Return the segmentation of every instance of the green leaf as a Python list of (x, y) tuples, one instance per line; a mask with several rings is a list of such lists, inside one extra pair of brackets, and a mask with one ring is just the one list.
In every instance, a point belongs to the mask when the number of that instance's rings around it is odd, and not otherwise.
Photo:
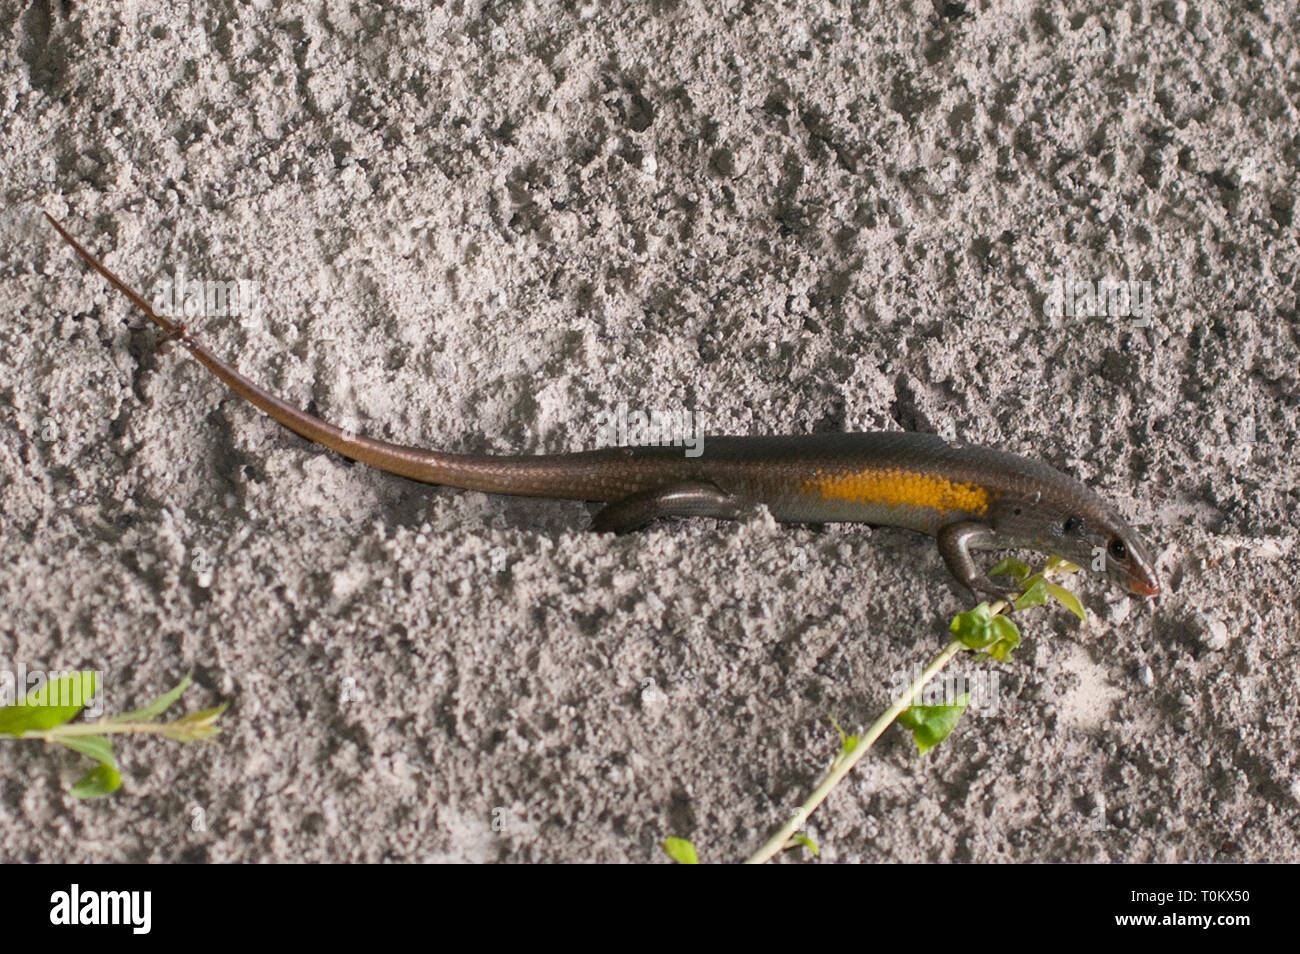
[(121, 776), (116, 768), (108, 764), (101, 764), (88, 773), (74, 786), (68, 791), (73, 797), (85, 799), (106, 796), (121, 787)]
[(1056, 584), (1045, 583), (1047, 592), (1060, 603), (1072, 612), (1082, 621), (1086, 621), (1086, 614), (1079, 600), (1068, 590)]
[(192, 682), (192, 671), (187, 674), (176, 687), (156, 699), (143, 708), (114, 717), (108, 721), (117, 722), (143, 722), (153, 720), (178, 700)]
[(997, 616), (992, 624), (996, 637), (987, 650), (987, 656), (1000, 661), (1004, 660), (1010, 652), (1020, 645), (1021, 639), (1019, 628), (1015, 622), (1004, 616)]
[(1008, 576), (1023, 581), (1032, 571), (1028, 565), (1021, 561), (1014, 558), (1005, 558), (988, 571), (988, 576)]
[(782, 848), (786, 850), (802, 845), (810, 850), (815, 857), (819, 855), (819, 849), (815, 841), (809, 836), (803, 833), (794, 833)]
[(170, 739), (184, 742), (200, 740), (219, 734), (221, 730), (213, 724), (226, 709), (229, 703), (223, 703), (216, 707), (195, 712), (163, 725), (159, 733)]
[(69, 736), (56, 739), (58, 743), (116, 769), (117, 765), (111, 741), (105, 736)]
[(1067, 574), (1072, 574), (1080, 571), (1080, 567), (1063, 558), (1055, 557), (1050, 557), (1043, 572), (1054, 571)]
[(77, 798), (92, 798), (107, 795), (120, 788), (122, 783), (111, 741), (104, 736), (72, 736), (56, 740), (61, 744), (68, 748), (98, 760), (101, 764), (89, 772), (74, 786), (69, 790), (69, 794)]
[[(73, 718), (94, 696), (96, 687), (96, 674), (93, 670), (69, 674), (46, 683), (28, 694), (23, 701), (0, 709), (0, 734), (20, 736), (27, 732), (40, 732), (59, 726)], [(75, 704), (57, 704), (62, 700), (76, 700)]]
[(954, 617), (950, 625), (950, 632), (965, 646), (970, 649), (981, 649), (993, 642), (996, 637), (992, 630), (992, 614), (988, 603), (984, 602), (972, 609)]
[(951, 705), (921, 706), (911, 706), (898, 717), (898, 722), (912, 732), (920, 753), (924, 753), (944, 740), (953, 730), (969, 703), (970, 693), (964, 693)]
[(664, 851), (674, 860), (680, 864), (687, 864), (694, 865), (699, 864), (697, 853), (691, 842), (685, 839), (673, 837), (667, 837), (663, 844)]
[(852, 753), (856, 748), (859, 742), (859, 737), (856, 735), (849, 735), (843, 730), (833, 715), (829, 717), (841, 740), (841, 749), (838, 757), (845, 757)]
[(1021, 610), (1046, 603), (1049, 597), (1046, 587), (1047, 585), (1041, 574), (1037, 574), (1032, 578), (1032, 582), (1026, 585), (1021, 595), (1014, 602), (1014, 609)]

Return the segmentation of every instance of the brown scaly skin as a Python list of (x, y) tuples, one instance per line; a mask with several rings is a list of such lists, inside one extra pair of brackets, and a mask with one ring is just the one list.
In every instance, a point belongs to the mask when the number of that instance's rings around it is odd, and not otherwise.
[(202, 346), (181, 324), (156, 313), (144, 298), (118, 278), (47, 213), (50, 223), (79, 256), (206, 368), (254, 406), (299, 435), (354, 460), (417, 481), (491, 493), (605, 502), (592, 528), (623, 533), (665, 516), (734, 517), (749, 507), (766, 504), (776, 520), (791, 522), (853, 521), (904, 528), (935, 535), (943, 559), (957, 581), (973, 592), (1002, 596), (1009, 592), (980, 576), (969, 550), (1028, 548), (1091, 568), (1099, 560), (1108, 576), (1135, 595), (1156, 596), (1161, 588), (1148, 548), (1117, 511), (1081, 483), (1040, 462), (987, 448), (948, 442), (933, 435), (899, 432), (763, 437), (704, 437), (700, 456), (689, 457), (676, 447), (617, 447), (569, 454), (501, 456), (447, 453), (399, 445), (346, 432), (266, 392)]

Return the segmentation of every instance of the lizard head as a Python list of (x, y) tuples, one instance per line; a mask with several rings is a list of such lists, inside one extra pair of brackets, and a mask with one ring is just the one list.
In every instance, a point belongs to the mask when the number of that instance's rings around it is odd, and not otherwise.
[(1045, 549), (1086, 568), (1097, 569), (1132, 594), (1153, 598), (1161, 592), (1161, 584), (1150, 551), (1137, 532), (1108, 506), (1086, 515), (1078, 513), (1063, 514), (1053, 525)]

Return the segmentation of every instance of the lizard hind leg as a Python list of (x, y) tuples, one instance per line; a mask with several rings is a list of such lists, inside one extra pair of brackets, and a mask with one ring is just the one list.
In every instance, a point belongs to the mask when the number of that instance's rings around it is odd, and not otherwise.
[(607, 505), (596, 514), (591, 525), (592, 531), (622, 533), (635, 531), (660, 518), (672, 516), (705, 516), (731, 520), (739, 515), (742, 507), (735, 497), (706, 482), (685, 481), (665, 485), (636, 493)]

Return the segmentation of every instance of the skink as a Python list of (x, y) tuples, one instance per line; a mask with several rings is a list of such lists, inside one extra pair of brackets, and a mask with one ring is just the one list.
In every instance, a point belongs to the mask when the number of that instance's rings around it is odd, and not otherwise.
[(1117, 511), (1080, 482), (1040, 462), (993, 449), (945, 441), (937, 436), (907, 432), (851, 433), (771, 437), (705, 437), (700, 455), (692, 458), (673, 446), (619, 447), (556, 455), (474, 455), (419, 449), (352, 434), (291, 405), (260, 388), (198, 342), (184, 326), (155, 310), (46, 213), (52, 225), (77, 254), (207, 369), (254, 406), (299, 435), (354, 460), (420, 482), (498, 494), (570, 499), (606, 503), (592, 521), (595, 531), (627, 532), (669, 515), (733, 518), (754, 505), (765, 505), (777, 521), (815, 523), (849, 521), (908, 529), (935, 536), (943, 561), (958, 582), (972, 592), (1002, 597), (1013, 591), (978, 572), (970, 550), (1024, 548), (1062, 558), (1104, 574), (1134, 594), (1155, 597), (1161, 586), (1148, 548)]

